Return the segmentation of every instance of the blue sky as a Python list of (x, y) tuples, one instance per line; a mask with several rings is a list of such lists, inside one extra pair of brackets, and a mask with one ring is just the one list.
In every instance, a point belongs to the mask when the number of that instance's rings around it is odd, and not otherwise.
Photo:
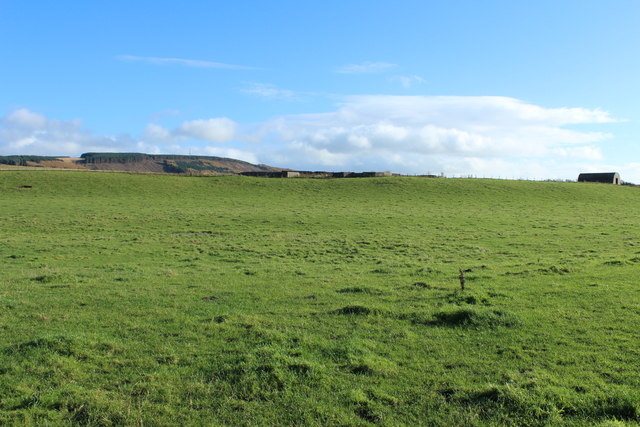
[(78, 155), (88, 151), (126, 151), (224, 156), (289, 168), (320, 170), (388, 170), (408, 174), (441, 173), (451, 176), (551, 179), (576, 179), (578, 172), (619, 170), (624, 180), (640, 183), (640, 83), (640, 29), (640, 4), (637, 0), (473, 1), (224, 1), (58, 1), (0, 0), (0, 154)]

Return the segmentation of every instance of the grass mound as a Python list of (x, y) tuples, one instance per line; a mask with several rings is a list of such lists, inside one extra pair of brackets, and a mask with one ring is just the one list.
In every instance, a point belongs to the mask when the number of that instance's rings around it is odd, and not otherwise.
[(431, 323), (438, 326), (457, 327), (493, 328), (496, 327), (514, 327), (519, 325), (520, 321), (514, 314), (500, 310), (493, 310), (474, 308), (460, 308), (452, 310), (442, 311), (435, 313), (434, 319)]

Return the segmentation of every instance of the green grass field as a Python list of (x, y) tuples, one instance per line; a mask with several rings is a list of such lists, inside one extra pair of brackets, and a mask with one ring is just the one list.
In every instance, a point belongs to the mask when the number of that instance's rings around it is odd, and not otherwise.
[[(206, 178), (53, 171), (0, 171), (0, 425), (585, 425), (637, 425), (640, 419), (640, 188), (590, 184), (459, 179), (386, 178), (321, 180), (230, 177)], [(466, 291), (460, 292), (459, 269), (466, 269)]]

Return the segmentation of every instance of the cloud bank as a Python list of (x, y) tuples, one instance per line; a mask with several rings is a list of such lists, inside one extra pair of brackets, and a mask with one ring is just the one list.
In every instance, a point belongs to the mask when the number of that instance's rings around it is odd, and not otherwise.
[(88, 151), (133, 151), (204, 154), (239, 158), (243, 160), (299, 169), (354, 170), (388, 170), (406, 174), (444, 173), (449, 176), (464, 175), (515, 178), (574, 178), (578, 172), (601, 168), (607, 165), (598, 144), (612, 136), (605, 132), (579, 129), (599, 127), (615, 121), (607, 112), (596, 109), (574, 108), (546, 108), (508, 97), (408, 96), (369, 95), (345, 97), (334, 110), (323, 113), (287, 115), (259, 123), (243, 124), (224, 117), (187, 120), (173, 128), (166, 128), (155, 123), (148, 124), (139, 136), (97, 136), (86, 130), (78, 120), (64, 121), (52, 120), (25, 109), (16, 110), (0, 120), (0, 148), (4, 154), (43, 154), (74, 155)]
[(107, 137), (94, 135), (89, 131), (82, 128), (82, 122), (78, 120), (63, 121), (49, 119), (44, 116), (23, 108), (14, 111), (8, 115), (0, 119), (0, 154), (63, 155), (76, 155), (82, 152), (91, 151), (117, 151), (129, 146), (132, 141), (125, 137)]
[[(566, 129), (567, 125), (608, 123), (614, 121), (605, 111), (577, 108), (544, 108), (507, 97), (460, 97), (386, 96), (349, 96), (337, 110), (330, 113), (284, 116), (263, 124), (262, 139), (273, 142), (284, 141), (280, 155), (291, 162), (306, 167), (320, 166), (358, 169), (365, 168), (381, 168), (408, 173), (424, 173), (428, 170), (441, 169), (448, 173), (463, 174), (489, 173), (494, 176), (502, 170), (522, 171), (522, 164), (556, 160), (562, 157), (570, 160), (597, 160), (601, 158), (600, 149), (594, 144), (611, 136), (601, 132), (589, 132)], [(538, 175), (534, 167), (528, 172)], [(518, 165), (507, 169), (508, 164)]]

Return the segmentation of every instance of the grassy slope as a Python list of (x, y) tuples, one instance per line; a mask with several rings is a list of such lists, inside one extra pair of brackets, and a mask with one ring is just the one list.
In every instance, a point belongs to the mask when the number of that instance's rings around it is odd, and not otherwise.
[[(183, 424), (430, 424), (434, 425), (559, 424), (637, 423), (640, 412), (639, 338), (640, 300), (637, 273), (640, 257), (640, 224), (634, 214), (640, 209), (639, 189), (587, 184), (396, 178), (323, 180), (283, 180), (236, 177), (204, 178), (89, 173), (12, 171), (0, 173), (0, 423)], [(458, 292), (458, 268), (469, 268), (466, 292)]]

